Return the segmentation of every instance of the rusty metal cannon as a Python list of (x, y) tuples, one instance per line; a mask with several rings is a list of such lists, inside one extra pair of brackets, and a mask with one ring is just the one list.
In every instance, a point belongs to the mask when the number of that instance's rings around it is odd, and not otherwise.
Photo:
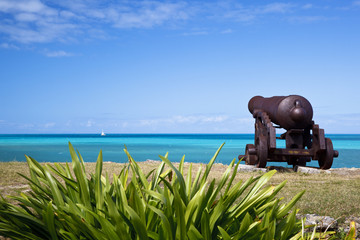
[[(334, 157), (338, 157), (338, 151), (333, 150), (333, 145), (331, 139), (325, 137), (324, 130), (312, 121), (313, 115), (313, 110), (309, 101), (302, 96), (294, 95), (288, 96), (278, 96), (267, 98), (260, 96), (256, 96), (251, 99), (248, 104), (249, 110), (255, 119), (255, 144), (246, 144), (245, 155), (239, 155), (239, 159), (244, 158), (247, 165), (254, 165), (258, 167), (265, 167), (268, 162), (286, 162), (290, 165), (306, 166), (306, 163), (312, 160), (317, 160), (321, 169), (327, 169), (331, 168)], [(281, 139), (286, 141), (286, 148), (276, 148), (276, 139)], [(287, 131), (277, 138), (275, 128), (282, 128)]]

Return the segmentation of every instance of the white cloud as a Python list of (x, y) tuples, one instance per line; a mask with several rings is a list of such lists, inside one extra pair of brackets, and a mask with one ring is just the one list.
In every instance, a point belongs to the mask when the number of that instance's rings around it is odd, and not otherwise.
[[(235, 1), (206, 2), (198, 1), (177, 1), (173, 2), (156, 0), (150, 1), (113, 1), (91, 0), (84, 1), (76, 0), (64, 0), (60, 1), (50, 0), (0, 0), (0, 13), (4, 13), (0, 25), (0, 31), (6, 42), (16, 42), (24, 44), (58, 42), (77, 42), (83, 39), (105, 39), (110, 37), (115, 33), (117, 37), (119, 29), (140, 28), (152, 28), (160, 26), (168, 26), (176, 30), (177, 24), (193, 20), (204, 19), (224, 22), (235, 22), (249, 23), (272, 14), (279, 14), (286, 15), (288, 20), (307, 23), (326, 19), (319, 16), (297, 16), (301, 10), (313, 8), (312, 4), (298, 4), (275, 2), (263, 5), (248, 5), (240, 4)], [(210, 33), (207, 31), (192, 31), (183, 35), (204, 35)], [(229, 29), (219, 33), (231, 33), (232, 29)], [(360, 6), (360, 1), (354, 1), (353, 5)]]
[(73, 126), (72, 125), (72, 121), (70, 120), (68, 120), (65, 125), (67, 127)]
[(88, 120), (87, 122), (79, 124), (82, 126), (84, 126), (88, 128), (93, 127), (95, 123), (93, 120)]
[(38, 0), (15, 0), (17, 1), (9, 0), (2, 0), (0, 3), (0, 11), (15, 11), (34, 12), (38, 12), (43, 10), (47, 8), (47, 7)]
[(38, 32), (33, 30), (20, 27), (16, 26), (6, 25), (0, 25), (0, 32), (2, 32), (9, 35), (11, 39), (21, 43), (38, 42), (45, 42), (50, 39), (49, 38)]
[(237, 5), (233, 6), (227, 6), (225, 9), (219, 10), (219, 14), (218, 12), (217, 15), (222, 14), (222, 16), (217, 16), (217, 18), (222, 18), (232, 20), (238, 22), (250, 22), (256, 19), (257, 16), (255, 15), (258, 13), (255, 13), (254, 9), (244, 8), (244, 7), (240, 5)]
[(42, 2), (38, 0), (2, 0), (0, 3), (0, 13), (5, 13), (0, 24), (0, 32), (6, 35), (13, 41), (27, 44), (30, 43), (43, 43), (56, 41), (60, 42), (72, 40), (80, 36), (87, 35), (92, 32), (98, 32), (105, 28), (148, 28), (187, 19), (188, 15), (186, 9), (187, 4), (182, 2), (172, 3), (157, 1), (140, 1), (121, 2), (115, 3), (99, 1), (89, 1), (85, 2), (79, 1), (50, 1)]
[(284, 3), (270, 3), (272, 4), (268, 4), (259, 8), (258, 11), (262, 13), (285, 13), (291, 11), (294, 6), (292, 4)]
[(35, 124), (29, 123), (25, 123), (21, 124), (17, 124), (17, 128), (19, 129), (23, 129), (30, 130), (34, 128), (35, 126)]
[(193, 32), (189, 32), (181, 34), (184, 36), (195, 36), (202, 35), (206, 35), (210, 34), (206, 31), (195, 31)]
[(255, 120), (251, 117), (246, 117), (242, 118), (239, 118), (235, 120), (237, 123), (242, 124), (251, 124), (249, 123), (253, 124)]
[(94, 123), (95, 122), (93, 122), (90, 120), (89, 119), (86, 125), (86, 127), (92, 127)]
[(108, 10), (110, 18), (113, 22), (115, 27), (122, 28), (144, 28), (152, 27), (157, 25), (161, 25), (169, 21), (178, 20), (184, 20), (188, 18), (188, 15), (185, 10), (186, 4), (184, 3), (170, 3), (158, 2), (155, 1), (151, 2), (143, 2), (139, 3), (135, 8), (130, 9), (130, 11), (121, 11)]
[(227, 29), (220, 32), (223, 34), (229, 34), (233, 33), (233, 30), (231, 29)]
[(132, 124), (128, 126), (126, 130), (129, 132), (165, 132), (172, 133), (179, 132), (196, 133), (194, 132), (213, 133), (217, 132), (220, 133), (252, 133), (254, 130), (254, 121), (251, 116), (242, 118), (237, 118), (226, 115), (218, 114), (213, 115), (190, 115), (186, 116), (180, 115), (167, 118), (161, 118), (147, 119), (136, 121), (131, 121)]
[(173, 125), (178, 124), (195, 124), (214, 123), (218, 123), (226, 121), (229, 117), (225, 115), (209, 116), (200, 115), (200, 116), (195, 115), (185, 116), (177, 115), (179, 116), (175, 116), (168, 118), (152, 119), (140, 120), (140, 124), (143, 125), (148, 125), (148, 126), (164, 124), (169, 124)]
[(45, 52), (45, 55), (48, 57), (64, 57), (75, 56), (72, 53), (66, 52), (62, 50), (57, 51)]
[(37, 20), (38, 20), (38, 16), (36, 14), (30, 13), (19, 13), (21, 14), (16, 14), (15, 17), (16, 20), (26, 22), (33, 22)]
[(209, 117), (205, 117), (200, 120), (203, 122), (213, 122), (215, 123), (222, 122), (228, 119), (228, 116), (224, 116), (225, 115), (221, 116), (217, 116)]
[(360, 1), (354, 1), (353, 4), (355, 6), (360, 6)]
[(222, 12), (225, 19), (230, 19), (239, 22), (248, 23), (252, 22), (261, 17), (263, 17), (269, 14), (283, 14), (290, 13), (296, 9), (296, 5), (292, 4), (284, 3), (269, 3), (271, 4), (252, 6), (246, 6), (238, 4), (228, 4), (217, 6), (220, 8), (215, 11)]
[(292, 16), (287, 19), (291, 22), (298, 23), (309, 23), (322, 21), (326, 21), (330, 20), (329, 18), (322, 16)]
[(0, 47), (6, 49), (14, 49), (18, 50), (20, 48), (16, 46), (17, 45), (6, 43), (2, 43), (1, 45), (0, 43)]
[(314, 6), (311, 4), (306, 4), (301, 7), (304, 9), (310, 9)]
[(51, 122), (47, 123), (43, 126), (46, 128), (50, 128), (55, 126), (57, 124), (54, 122)]

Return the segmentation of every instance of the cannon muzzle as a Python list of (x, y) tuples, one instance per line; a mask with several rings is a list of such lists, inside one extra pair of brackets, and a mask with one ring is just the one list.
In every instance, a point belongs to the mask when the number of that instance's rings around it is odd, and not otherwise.
[(248, 104), (249, 111), (255, 116), (258, 111), (262, 111), (266, 112), (269, 116), (270, 120), (274, 123), (287, 130), (292, 129), (303, 129), (311, 127), (312, 123), (313, 111), (312, 107), (309, 101), (305, 98), (301, 96), (297, 95), (292, 95), (288, 96), (278, 96), (267, 98), (260, 96), (256, 96), (251, 99)]

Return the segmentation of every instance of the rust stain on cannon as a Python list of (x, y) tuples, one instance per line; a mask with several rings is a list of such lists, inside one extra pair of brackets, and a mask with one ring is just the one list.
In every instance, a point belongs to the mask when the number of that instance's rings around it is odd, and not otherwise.
[[(254, 144), (246, 144), (245, 155), (239, 155), (239, 159), (244, 156), (246, 164), (255, 165), (259, 167), (265, 167), (268, 161), (277, 162), (286, 162), (294, 167), (297, 165), (304, 166), (312, 160), (317, 160), (320, 168), (325, 169), (331, 168), (334, 157), (338, 157), (338, 151), (334, 150), (331, 139), (325, 137), (324, 130), (314, 123), (313, 119), (313, 109), (309, 101), (304, 97), (297, 95), (292, 95), (288, 96), (276, 96), (267, 98), (260, 96), (256, 96), (250, 99), (248, 105), (248, 109), (255, 119), (255, 139)], [(285, 140), (286, 144), (286, 149), (276, 148), (276, 138)], [(284, 128), (286, 132), (277, 138), (275, 128)], [(274, 128), (273, 123), (277, 125)]]

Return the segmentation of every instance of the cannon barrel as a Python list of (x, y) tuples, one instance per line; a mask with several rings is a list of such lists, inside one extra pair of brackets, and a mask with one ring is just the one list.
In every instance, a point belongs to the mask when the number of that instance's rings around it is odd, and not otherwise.
[(272, 122), (287, 130), (292, 129), (302, 129), (306, 128), (311, 127), (313, 114), (313, 110), (311, 105), (309, 101), (305, 98), (301, 96), (297, 95), (292, 95), (288, 96), (276, 96), (268, 98), (265, 98), (261, 96), (256, 96), (251, 99), (248, 104), (249, 111), (255, 116), (256, 111), (263, 111), (267, 113)]

